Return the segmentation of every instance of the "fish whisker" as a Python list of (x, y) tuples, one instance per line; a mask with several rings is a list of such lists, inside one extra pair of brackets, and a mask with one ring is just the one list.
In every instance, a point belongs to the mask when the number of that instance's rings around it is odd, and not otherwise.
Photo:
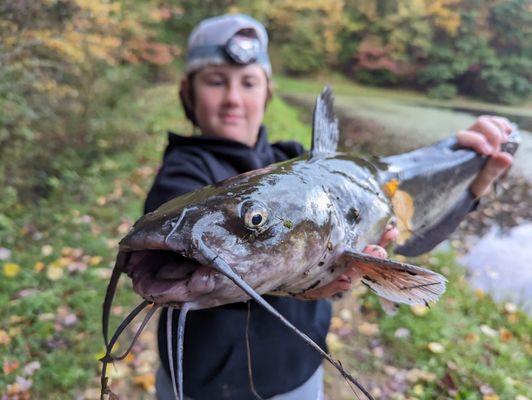
[(256, 301), (271, 314), (281, 321), (291, 331), (302, 339), (316, 351), (330, 362), (341, 374), (344, 378), (348, 380), (361, 390), (368, 399), (375, 400), (364, 387), (351, 375), (345, 370), (339, 361), (335, 359), (325, 351), (307, 335), (303, 333), (267, 302), (232, 269), (229, 264), (215, 253), (200, 239), (198, 242), (198, 249), (203, 256), (219, 271), (231, 280), (255, 301)]

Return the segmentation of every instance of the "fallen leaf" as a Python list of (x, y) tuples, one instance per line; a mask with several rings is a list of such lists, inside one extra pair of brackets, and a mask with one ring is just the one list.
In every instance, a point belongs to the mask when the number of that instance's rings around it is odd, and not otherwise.
[(46, 257), (51, 255), (53, 252), (53, 247), (50, 245), (45, 245), (41, 247), (41, 254)]
[(64, 272), (62, 268), (53, 266), (51, 266), (47, 268), (47, 270), (46, 275), (48, 279), (52, 281), (56, 281), (64, 277)]
[(516, 313), (518, 309), (516, 305), (514, 303), (508, 302), (504, 304), (504, 311), (509, 314), (514, 314)]
[(424, 393), (424, 389), (422, 385), (418, 384), (416, 384), (413, 388), (413, 393), (417, 396), (422, 396)]
[(32, 381), (24, 378), (20, 376), (16, 376), (16, 381), (12, 384), (7, 385), (6, 390), (8, 398), (9, 399), (29, 400), (30, 398), (29, 390), (32, 385)]
[(374, 348), (373, 347), (372, 352), (374, 357), (379, 358), (383, 358), (384, 356), (384, 351), (383, 347), (379, 346), (378, 346)]
[(3, 272), (6, 277), (11, 278), (15, 277), (16, 276), (20, 273), (20, 266), (15, 263), (9, 262), (4, 264), (3, 268)]
[(345, 309), (341, 309), (339, 313), (340, 318), (347, 322), (351, 321), (353, 318), (353, 316), (351, 310), (344, 308)]
[(5, 260), (9, 259), (11, 255), (11, 250), (2, 247), (1, 249), (0, 247), (0, 260), (4, 261)]
[(428, 348), (432, 353), (439, 354), (443, 353), (445, 350), (444, 346), (441, 344), (437, 342), (430, 342), (427, 346)]
[(93, 266), (97, 265), (101, 263), (103, 259), (101, 256), (94, 256), (90, 258), (89, 264), (92, 266)]
[(33, 361), (24, 366), (23, 371), (24, 375), (29, 377), (30, 376), (34, 374), (35, 372), (41, 368), (41, 365), (39, 361)]
[(478, 300), (483, 300), (485, 297), (485, 293), (483, 289), (477, 288), (474, 292)]
[(474, 343), (478, 342), (479, 338), (479, 335), (475, 333), (468, 333), (465, 337), (466, 342), (473, 344)]
[(10, 336), (9, 336), (5, 330), (0, 330), (0, 345), (6, 345), (10, 344), (11, 340)]
[(482, 399), (485, 400), (499, 400), (499, 396), (495, 394), (487, 394), (489, 395), (484, 395)]
[(510, 341), (513, 337), (513, 336), (512, 332), (505, 328), (500, 328), (499, 331), (499, 337), (502, 342), (506, 342)]
[(409, 382), (414, 383), (415, 383), (421, 380), (424, 381), (428, 382), (432, 382), (436, 379), (436, 375), (433, 373), (425, 371), (420, 369), (415, 368), (410, 370), (406, 372), (406, 378)]
[(484, 324), (480, 326), (480, 331), (485, 335), (489, 337), (496, 337), (497, 335), (497, 331), (487, 325)]
[(507, 319), (509, 323), (514, 324), (518, 322), (519, 321), (519, 317), (518, 314), (511, 314), (507, 316)]
[(515, 400), (529, 400), (529, 398), (523, 395), (517, 395)]
[(409, 329), (402, 327), (403, 328), (399, 328), (395, 331), (394, 336), (397, 338), (406, 338), (410, 337), (410, 333), (411, 334)]
[(117, 227), (117, 231), (120, 235), (124, 235), (129, 231), (130, 225), (128, 222), (126, 222), (121, 224)]
[(88, 267), (87, 264), (81, 261), (75, 261), (70, 263), (69, 263), (67, 267), (67, 270), (72, 273), (75, 272), (84, 272), (86, 271)]
[(18, 361), (16, 360), (13, 361), (5, 359), (3, 363), (3, 371), (5, 375), (11, 374), (13, 372), (18, 369), (20, 365)]
[(417, 316), (423, 316), (427, 314), (429, 310), (429, 308), (424, 305), (418, 304), (414, 305), (412, 305), (411, 308), (412, 313)]
[(343, 348), (343, 343), (339, 340), (338, 336), (333, 333), (328, 333), (326, 337), (326, 342), (328, 347), (332, 353), (336, 352)]
[(340, 329), (344, 326), (344, 322), (341, 318), (333, 316), (331, 320), (331, 329), (336, 331), (336, 330)]
[(366, 322), (364, 322), (358, 326), (358, 331), (362, 334), (366, 336), (374, 336), (378, 334), (379, 332), (379, 328), (377, 324), (370, 323)]
[(152, 373), (148, 373), (134, 377), (133, 381), (137, 385), (143, 388), (143, 390), (150, 392), (154, 391), (155, 387), (155, 375)]
[(38, 273), (42, 271), (45, 267), (45, 264), (43, 262), (39, 261), (35, 263), (34, 267), (34, 271)]

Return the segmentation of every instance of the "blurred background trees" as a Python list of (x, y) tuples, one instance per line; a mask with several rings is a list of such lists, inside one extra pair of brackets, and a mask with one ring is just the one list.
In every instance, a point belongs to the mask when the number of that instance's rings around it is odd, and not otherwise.
[(459, 94), (498, 103), (517, 103), (529, 99), (532, 88), (532, 3), (526, 0), (260, 0), (251, 2), (240, 0), (120, 0), (50, 0), (42, 1), (19, 0), (0, 2), (0, 169), (0, 194), (7, 205), (45, 195), (67, 173), (73, 174), (100, 154), (134, 143), (135, 128), (127, 114), (128, 100), (140, 86), (164, 80), (176, 81), (182, 52), (189, 32), (202, 18), (227, 12), (249, 13), (265, 23), (270, 33), (272, 59), (276, 73), (297, 76), (320, 73), (340, 72), (352, 80), (365, 84), (418, 89), (434, 97), (449, 98)]

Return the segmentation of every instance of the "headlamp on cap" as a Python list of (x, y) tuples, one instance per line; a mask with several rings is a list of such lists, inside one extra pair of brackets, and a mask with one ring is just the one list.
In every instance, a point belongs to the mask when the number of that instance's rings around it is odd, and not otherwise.
[(237, 34), (231, 37), (227, 42), (224, 49), (227, 55), (237, 64), (246, 65), (256, 61), (260, 50), (260, 41), (255, 37), (251, 37)]

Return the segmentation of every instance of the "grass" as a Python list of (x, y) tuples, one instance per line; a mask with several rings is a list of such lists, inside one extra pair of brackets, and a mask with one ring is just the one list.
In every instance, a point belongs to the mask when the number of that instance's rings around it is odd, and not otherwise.
[(502, 114), (527, 117), (532, 117), (532, 103), (529, 102), (521, 105), (501, 105), (483, 102), (462, 96), (458, 96), (451, 100), (442, 100), (429, 98), (421, 92), (408, 89), (400, 89), (365, 86), (356, 83), (339, 74), (332, 73), (320, 75), (310, 78), (296, 78), (280, 76), (275, 78), (276, 88), (282, 93), (311, 93), (314, 97), (322, 90), (325, 85), (332, 86), (336, 94), (340, 95), (361, 97), (370, 100), (377, 99), (384, 101), (402, 102), (427, 105), (444, 108), (460, 108), (476, 110), (484, 110)]
[[(98, 358), (103, 349), (100, 321), (101, 305), (116, 251), (117, 241), (140, 214), (144, 197), (159, 164), (168, 129), (187, 134), (192, 130), (179, 112), (175, 86), (160, 86), (140, 91), (134, 99), (125, 99), (129, 107), (119, 107), (119, 118), (129, 119), (141, 139), (132, 151), (109, 153), (85, 170), (65, 172), (51, 196), (31, 207), (14, 204), (1, 216), (0, 248), (4, 248), (0, 268), (0, 357), (3, 367), (0, 371), (0, 393), (31, 394), (32, 398), (43, 399), (91, 398), (87, 390), (97, 386)], [(366, 382), (386, 383), (391, 380), (384, 367), (393, 366), (398, 371), (409, 371), (415, 368), (435, 374), (433, 381), (406, 382), (403, 390), (396, 390), (392, 396), (424, 399), (445, 398), (470, 399), (482, 398), (491, 390), (505, 400), (521, 395), (531, 397), (531, 369), (530, 318), (518, 311), (510, 313), (487, 297), (472, 292), (464, 282), (464, 271), (455, 265), (448, 254), (427, 259), (449, 277), (449, 290), (442, 302), (424, 315), (413, 314), (409, 308), (403, 308), (396, 317), (383, 316), (374, 297), (366, 295), (337, 303), (331, 338), (331, 349), (352, 370), (359, 371)], [(296, 139), (309, 146), (309, 125), (300, 121), (300, 114), (276, 97), (268, 110), (267, 122), (271, 139)], [(123, 313), (138, 301), (124, 280), (113, 319), (115, 325)], [(334, 400), (347, 398), (339, 388), (345, 386), (333, 371), (327, 375), (327, 389)], [(460, 390), (454, 396), (445, 385), (447, 375), (451, 376)], [(444, 353), (432, 353), (427, 346), (431, 341), (443, 345)], [(148, 393), (135, 388), (135, 395), (127, 398), (149, 398)], [(409, 338), (396, 338), (396, 332), (401, 328), (409, 331)], [(31, 362), (40, 362), (40, 368), (31, 371)], [(131, 382), (139, 376), (125, 376), (124, 381)], [(153, 387), (148, 380), (143, 387), (147, 390)], [(156, 361), (149, 365), (152, 373)]]
[[(336, 307), (336, 321), (333, 320), (333, 347), (335, 355), (354, 371), (371, 378), (368, 383), (381, 382), (379, 391), (393, 386), (403, 388), (394, 394), (396, 398), (429, 399), (507, 399), (530, 398), (532, 394), (532, 344), (531, 340), (532, 322), (530, 318), (511, 304), (497, 304), (486, 294), (480, 291), (473, 291), (466, 282), (464, 269), (457, 265), (452, 254), (448, 252), (441, 252), (418, 259), (418, 263), (443, 273), (449, 280), (448, 289), (439, 302), (430, 308), (402, 306), (396, 316), (384, 315), (374, 295), (362, 294), (341, 302)], [(373, 330), (365, 329), (356, 330), (339, 338), (339, 333), (347, 322), (340, 317), (346, 313), (341, 310), (351, 310), (359, 327), (373, 326)], [(340, 379), (332, 372), (328, 387), (336, 400), (349, 398)]]

